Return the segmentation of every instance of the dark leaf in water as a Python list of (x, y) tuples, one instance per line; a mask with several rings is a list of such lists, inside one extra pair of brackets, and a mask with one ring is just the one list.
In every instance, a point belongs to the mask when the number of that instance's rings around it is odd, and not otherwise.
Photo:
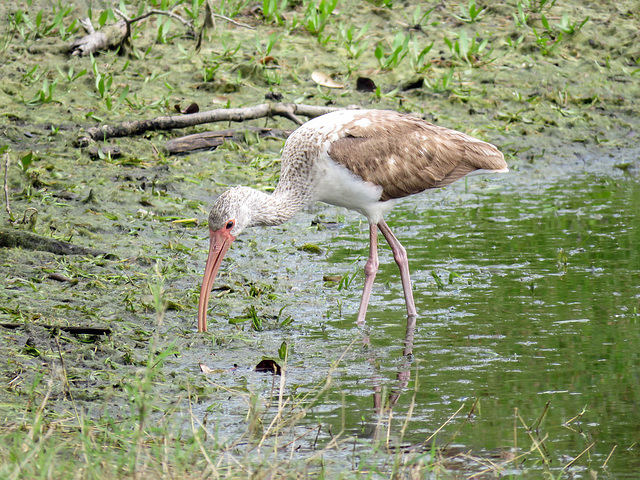
[(406, 91), (414, 89), (418, 89), (423, 88), (424, 84), (424, 79), (420, 78), (416, 80), (408, 83), (404, 85), (401, 89), (402, 91)]
[(182, 113), (187, 114), (199, 113), (199, 107), (197, 103), (193, 102), (187, 108), (182, 111)]
[(255, 372), (272, 373), (277, 375), (281, 375), (281, 368), (274, 360), (268, 359), (264, 359), (257, 364), (255, 368)]
[(199, 111), (199, 106), (197, 103), (193, 102), (187, 107), (183, 109), (180, 104), (176, 104), (175, 103), (174, 108), (177, 113), (188, 114), (198, 113)]
[(376, 90), (376, 86), (374, 82), (370, 78), (366, 77), (358, 77), (356, 85), (356, 90), (362, 92), (375, 92)]

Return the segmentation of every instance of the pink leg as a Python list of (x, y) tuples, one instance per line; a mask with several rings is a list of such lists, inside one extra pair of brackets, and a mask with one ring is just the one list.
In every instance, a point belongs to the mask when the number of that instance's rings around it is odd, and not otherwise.
[(417, 313), (413, 296), (409, 270), (408, 259), (406, 250), (397, 239), (384, 220), (382, 220), (377, 224), (381, 232), (391, 247), (395, 260), (400, 270), (401, 278), (407, 310), (408, 317), (417, 317)]
[(366, 314), (373, 283), (377, 273), (379, 264), (377, 250), (377, 228), (375, 224), (370, 224), (370, 249), (368, 261), (366, 263), (364, 268), (365, 276), (365, 282), (358, 314), (357, 321), (357, 325), (364, 325)]

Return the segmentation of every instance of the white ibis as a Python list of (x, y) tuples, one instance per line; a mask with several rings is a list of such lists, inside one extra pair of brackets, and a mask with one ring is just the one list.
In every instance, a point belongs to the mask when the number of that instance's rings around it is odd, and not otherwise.
[(509, 172), (501, 152), (494, 146), (457, 131), (444, 128), (414, 117), (391, 111), (373, 110), (340, 110), (317, 117), (302, 125), (289, 136), (282, 153), (280, 181), (271, 195), (248, 187), (240, 186), (228, 190), (217, 199), (209, 215), (210, 245), (199, 301), (198, 318), (198, 332), (207, 331), (206, 313), (211, 289), (222, 260), (232, 242), (246, 227), (281, 224), (312, 202), (320, 201), (358, 211), (367, 217), (370, 230), (370, 253), (364, 269), (365, 281), (357, 318), (358, 324), (363, 324), (373, 283), (378, 269), (377, 234), (378, 228), (389, 244), (400, 270), (408, 317), (417, 317), (411, 286), (406, 251), (392, 232), (383, 217), (393, 208), (398, 199), (433, 188), (444, 187), (468, 174), (488, 172)]

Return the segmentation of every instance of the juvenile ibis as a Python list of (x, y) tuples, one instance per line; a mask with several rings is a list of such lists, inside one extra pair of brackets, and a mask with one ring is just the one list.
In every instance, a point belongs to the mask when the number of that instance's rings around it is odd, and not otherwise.
[(290, 219), (294, 214), (313, 202), (320, 201), (358, 211), (369, 219), (370, 253), (364, 269), (365, 281), (357, 318), (358, 324), (363, 324), (375, 276), (378, 269), (377, 234), (378, 228), (393, 251), (394, 258), (399, 267), (408, 316), (417, 316), (411, 285), (406, 251), (382, 217), (391, 210), (400, 198), (434, 188), (444, 187), (471, 173), (508, 172), (508, 167), (501, 152), (495, 146), (457, 131), (441, 127), (411, 116), (392, 111), (374, 110), (340, 110), (317, 117), (302, 125), (289, 136), (282, 151), (280, 181), (271, 195), (245, 186), (238, 186), (223, 193), (216, 201), (209, 215), (210, 246), (200, 294), (198, 312), (198, 332), (207, 331), (206, 313), (211, 289), (221, 263), (231, 243), (246, 227), (278, 225)]

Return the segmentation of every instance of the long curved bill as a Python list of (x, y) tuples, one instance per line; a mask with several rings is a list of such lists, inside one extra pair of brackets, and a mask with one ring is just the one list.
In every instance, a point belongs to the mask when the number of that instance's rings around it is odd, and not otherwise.
[(206, 314), (211, 290), (221, 263), (230, 245), (236, 238), (227, 231), (219, 230), (217, 231), (210, 231), (210, 247), (205, 269), (199, 300), (198, 313), (198, 332), (207, 332), (207, 327)]

